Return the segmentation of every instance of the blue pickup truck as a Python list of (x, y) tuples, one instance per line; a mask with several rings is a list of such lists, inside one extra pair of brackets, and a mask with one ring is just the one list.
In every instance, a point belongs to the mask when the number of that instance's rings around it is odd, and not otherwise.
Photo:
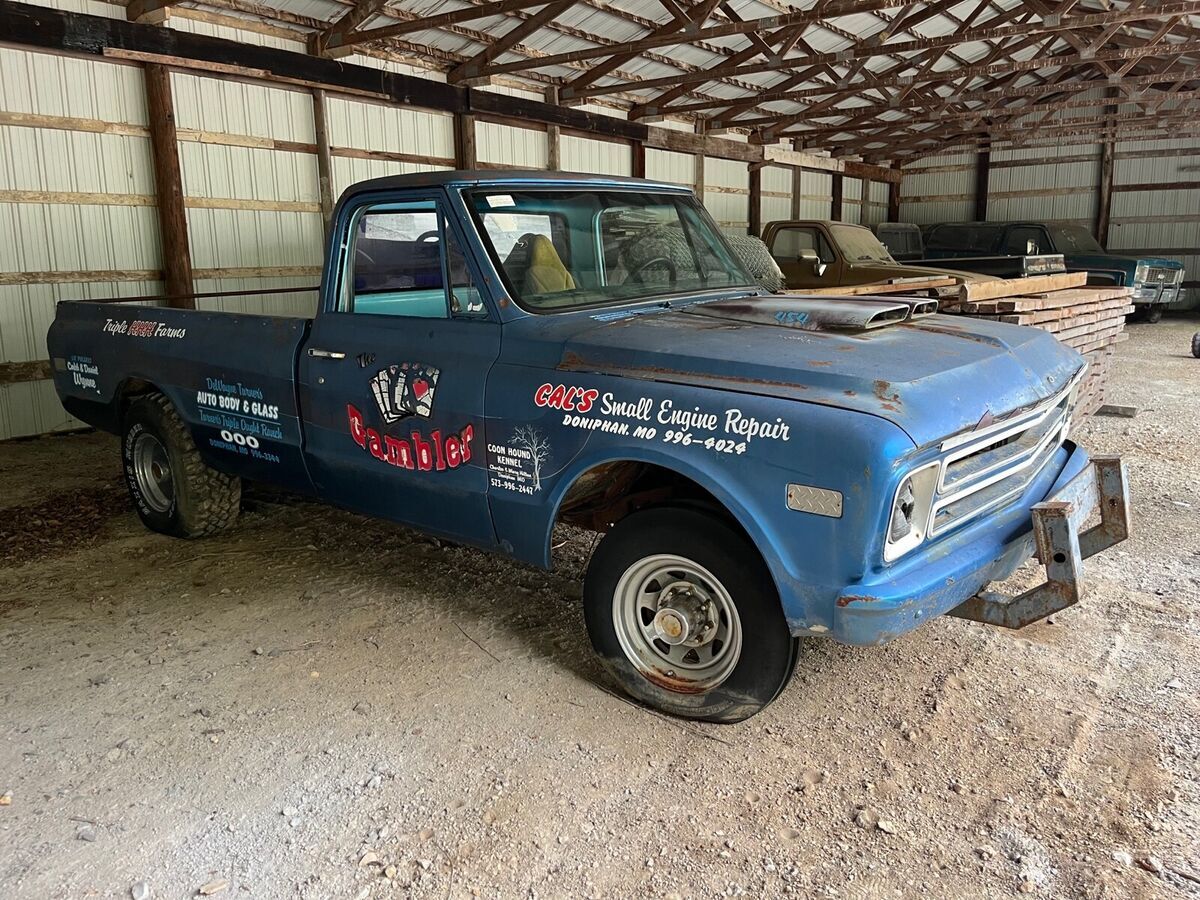
[[(121, 436), (124, 471), (137, 511), (148, 528), (184, 538), (212, 534), (236, 520), (243, 481), (266, 482), (536, 565), (551, 566), (551, 529), (564, 522), (603, 533), (586, 573), (583, 601), (591, 642), (618, 682), (633, 696), (673, 714), (724, 722), (747, 718), (773, 700), (790, 679), (804, 635), (875, 646), (945, 613), (1017, 628), (1079, 600), (1082, 560), (1127, 536), (1126, 475), (1118, 458), (1090, 458), (1067, 438), (1083, 360), (1041, 330), (932, 314), (928, 300), (815, 298), (767, 293), (753, 281), (694, 195), (678, 186), (628, 179), (543, 173), (446, 172), (371, 180), (347, 190), (336, 208), (315, 318), (305, 319), (90, 302), (62, 302), (48, 334), (57, 390), (70, 413)], [(988, 593), (988, 583), (1008, 575), (1037, 551), (1047, 580), (1017, 597)]]
[(923, 229), (925, 253), (929, 259), (944, 259), (991, 254), (1062, 254), (1067, 271), (1087, 271), (1089, 284), (1132, 287), (1137, 316), (1149, 322), (1159, 322), (1167, 306), (1178, 299), (1184, 280), (1184, 266), (1177, 261), (1160, 257), (1144, 257), (1115, 254), (1107, 251), (1085, 227), (1070, 224), (1026, 222), (970, 222), (930, 224)]

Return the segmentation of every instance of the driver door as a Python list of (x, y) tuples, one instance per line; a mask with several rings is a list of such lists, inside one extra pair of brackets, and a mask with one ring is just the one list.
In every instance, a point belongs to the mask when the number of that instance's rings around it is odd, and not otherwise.
[(322, 497), (338, 505), (485, 546), (495, 542), (487, 500), (487, 476), (483, 437), (485, 382), (500, 347), (500, 328), (476, 289), (482, 282), (459, 228), (439, 194), (396, 193), (369, 197), (340, 215), (341, 257), (330, 273), (322, 310), (315, 320), (299, 361), (299, 394), (305, 428), (305, 458), (311, 478)]

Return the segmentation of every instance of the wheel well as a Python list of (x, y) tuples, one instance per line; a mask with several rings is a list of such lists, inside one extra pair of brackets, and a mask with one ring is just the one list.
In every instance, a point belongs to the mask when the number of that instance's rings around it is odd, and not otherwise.
[(112, 404), (114, 419), (119, 427), (125, 416), (130, 405), (136, 398), (159, 391), (158, 387), (152, 383), (141, 378), (129, 377), (116, 390)]
[(745, 532), (735, 517), (715, 495), (691, 478), (658, 464), (629, 460), (620, 460), (600, 464), (580, 474), (568, 489), (559, 505), (556, 521), (605, 533), (619, 521), (635, 511), (656, 506), (686, 506), (709, 511), (727, 520), (740, 531)]

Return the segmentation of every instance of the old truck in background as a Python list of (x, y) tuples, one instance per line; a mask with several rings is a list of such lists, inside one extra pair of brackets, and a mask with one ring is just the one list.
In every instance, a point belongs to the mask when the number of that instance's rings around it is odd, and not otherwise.
[(763, 240), (782, 272), (789, 290), (807, 290), (860, 285), (921, 277), (954, 279), (958, 282), (998, 278), (1010, 278), (1064, 271), (1062, 258), (1058, 257), (994, 256), (936, 261), (917, 259), (897, 260), (870, 227), (825, 220), (772, 221), (763, 230)]
[[(1127, 536), (1125, 472), (1118, 458), (1089, 456), (1068, 439), (1082, 359), (1039, 329), (919, 314), (910, 302), (770, 296), (753, 281), (691, 191), (666, 183), (554, 173), (441, 172), (373, 180), (348, 189), (334, 213), (315, 317), (295, 318), (94, 302), (61, 302), (48, 336), (58, 394), (71, 414), (120, 436), (123, 471), (138, 514), (148, 528), (187, 539), (212, 534), (236, 521), (243, 481), (266, 482), (531, 564), (550, 567), (552, 529), (565, 522), (604, 533), (587, 569), (582, 605), (592, 644), (617, 681), (632, 695), (672, 714), (725, 722), (747, 718), (772, 701), (789, 681), (806, 635), (861, 645), (882, 644), (944, 613), (1017, 628), (1079, 600), (1082, 560)], [(1015, 597), (989, 593), (988, 583), (1008, 576), (1036, 551), (1046, 581)]]
[(983, 222), (943, 223), (926, 226), (922, 231), (927, 258), (936, 259), (1003, 253), (1062, 254), (1068, 271), (1087, 271), (1089, 284), (1133, 287), (1132, 301), (1139, 317), (1151, 322), (1159, 322), (1166, 307), (1178, 299), (1184, 280), (1184, 266), (1177, 261), (1160, 257), (1128, 256), (1107, 251), (1087, 229), (1079, 225), (1020, 221), (1003, 223)]

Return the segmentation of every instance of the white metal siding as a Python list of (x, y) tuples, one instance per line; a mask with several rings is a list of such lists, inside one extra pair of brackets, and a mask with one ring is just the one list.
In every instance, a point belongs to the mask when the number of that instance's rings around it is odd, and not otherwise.
[(768, 166), (761, 169), (761, 201), (760, 220), (764, 226), (773, 221), (788, 220), (791, 216), (792, 169)]
[[(1068, 145), (1060, 147), (1036, 148), (1020, 151), (994, 151), (991, 158), (993, 166), (989, 173), (988, 196), (988, 220), (997, 222), (1025, 220), (1060, 222), (1081, 225), (1090, 229), (1095, 221), (1098, 201), (1099, 161), (1099, 148), (1093, 145)], [(1033, 165), (995, 165), (999, 163), (1019, 162), (1023, 159), (1041, 160)]]
[(974, 215), (975, 153), (960, 153), (926, 158), (910, 167), (904, 167), (901, 187), (900, 220), (920, 224), (971, 220)]
[(627, 176), (632, 174), (632, 147), (627, 144), (585, 138), (572, 135), (561, 135), (560, 140), (560, 164), (563, 171)]
[(695, 157), (691, 154), (648, 148), (646, 148), (646, 177), (651, 180), (678, 184), (695, 188)]
[(809, 171), (802, 171), (800, 181), (800, 193), (798, 209), (800, 219), (829, 219), (831, 214), (832, 200), (832, 175), (824, 173)]
[(747, 164), (739, 161), (710, 158), (706, 157), (704, 163), (705, 206), (722, 229), (738, 234), (746, 235), (749, 223), (749, 174)]
[(479, 162), (521, 169), (546, 169), (548, 165), (548, 150), (547, 133), (541, 129), (517, 127), (486, 121), (476, 121), (475, 128), (477, 158)]

